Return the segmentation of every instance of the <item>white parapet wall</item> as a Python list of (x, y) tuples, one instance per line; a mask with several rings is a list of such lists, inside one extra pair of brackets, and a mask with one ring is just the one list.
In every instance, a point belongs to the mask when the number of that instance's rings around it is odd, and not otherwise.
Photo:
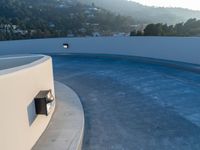
[[(154, 58), (170, 60), (191, 63), (200, 64), (200, 37), (88, 37), (86, 38), (58, 38), (46, 39), (28, 40), (12, 41), (8, 41), (0, 42), (0, 54), (10, 54), (39, 53), (89, 53), (108, 54), (112, 54), (129, 55)], [(69, 48), (64, 50), (63, 46), (63, 42), (69, 44)]]
[(40, 90), (47, 90), (51, 89), (54, 96), (54, 84), (52, 66), (52, 62), (51, 57), (47, 56), (39, 55), (35, 55), (33, 56), (15, 56), (0, 57), (0, 104), (0, 117), (1, 121), (0, 126), (0, 149), (5, 150), (27, 150), (31, 149), (46, 128), (54, 111), (54, 107), (51, 112), (48, 116), (35, 114), (35, 107), (34, 98)]

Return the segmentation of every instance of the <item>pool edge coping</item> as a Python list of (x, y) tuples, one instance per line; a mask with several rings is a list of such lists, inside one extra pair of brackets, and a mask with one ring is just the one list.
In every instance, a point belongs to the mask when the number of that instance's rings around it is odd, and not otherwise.
[[(56, 107), (53, 115), (50, 121), (48, 126), (44, 132), (33, 147), (32, 150), (54, 150), (56, 145), (57, 146), (59, 150), (65, 150), (63, 149), (74, 150), (81, 150), (82, 148), (83, 139), (84, 135), (84, 129), (85, 123), (83, 106), (82, 105), (79, 97), (77, 93), (72, 89), (66, 85), (60, 82), (56, 81), (54, 81), (55, 85), (56, 97)], [(70, 134), (65, 133), (65, 135), (61, 135), (65, 137), (61, 137), (59, 134), (53, 143), (51, 139), (55, 137), (49, 137), (49, 135), (56, 132), (60, 134), (61, 132), (57, 131), (60, 130), (56, 128), (58, 124), (62, 123), (63, 123), (63, 118), (67, 124), (71, 124), (71, 128), (65, 128), (65, 130), (60, 129), (63, 133), (63, 131), (67, 132), (69, 130), (73, 132), (74, 136)], [(65, 105), (69, 107), (73, 110), (70, 111), (61, 109), (58, 105), (64, 101), (72, 104), (67, 104)], [(69, 121), (69, 117), (68, 116), (67, 118), (65, 113), (73, 113), (70, 115), (74, 117), (72, 122)], [(64, 143), (63, 139), (70, 141), (67, 145), (59, 145), (60, 143)], [(59, 120), (57, 116), (61, 113), (63, 114), (59, 117), (62, 117), (60, 123), (56, 122), (56, 120)], [(74, 121), (80, 123), (75, 125), (73, 122)], [(75, 105), (75, 107), (71, 106), (69, 106), (73, 104)], [(77, 106), (78, 110), (74, 110)], [(65, 96), (70, 95), (69, 98)], [(68, 99), (67, 101), (65, 100)], [(70, 112), (65, 112), (68, 111)]]

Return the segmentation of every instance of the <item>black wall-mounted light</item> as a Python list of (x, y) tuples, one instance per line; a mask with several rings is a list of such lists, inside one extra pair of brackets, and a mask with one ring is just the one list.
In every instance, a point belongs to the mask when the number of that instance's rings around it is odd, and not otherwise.
[(67, 43), (63, 43), (63, 48), (67, 49), (68, 47), (69, 49), (69, 44)]
[(51, 111), (54, 105), (54, 97), (51, 90), (47, 90), (43, 91), (40, 91), (34, 99), (35, 102), (36, 114), (40, 114), (48, 116), (48, 115)]

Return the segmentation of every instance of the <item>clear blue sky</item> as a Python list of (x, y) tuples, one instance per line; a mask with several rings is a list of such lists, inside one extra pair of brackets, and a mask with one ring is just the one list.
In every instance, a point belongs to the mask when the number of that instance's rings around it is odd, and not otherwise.
[(178, 7), (187, 8), (195, 10), (200, 10), (200, 0), (129, 0), (132, 1), (139, 2), (139, 3), (150, 6), (160, 6), (164, 7), (162, 6), (167, 7)]

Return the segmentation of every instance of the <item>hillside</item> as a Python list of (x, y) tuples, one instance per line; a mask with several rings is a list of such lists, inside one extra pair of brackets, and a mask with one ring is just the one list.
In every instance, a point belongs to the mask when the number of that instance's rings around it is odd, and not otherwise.
[(131, 25), (134, 24), (133, 18), (120, 16), (110, 12), (104, 9), (91, 5), (81, 4), (75, 0), (37, 0), (0, 0), (0, 40), (20, 39), (29, 38), (59, 37), (74, 36), (85, 36), (112, 35), (115, 33), (124, 32), (129, 33), (131, 30)]
[(184, 22), (190, 18), (195, 18), (199, 19), (200, 17), (200, 11), (195, 11), (187, 9), (177, 8), (164, 8), (158, 7), (160, 8), (145, 6), (135, 2), (124, 0), (78, 0), (82, 3), (87, 4), (92, 4), (92, 3), (97, 6), (121, 15), (130, 16), (134, 18), (139, 23), (146, 23), (144, 24), (153, 23), (164, 23), (173, 24), (181, 22)]
[(131, 36), (182, 36), (187, 37), (185, 36), (195, 37), (199, 37), (200, 35), (200, 20), (198, 20), (194, 18), (192, 18), (183, 23), (178, 23), (175, 25), (169, 25), (160, 23), (154, 24), (148, 24), (142, 31), (140, 30), (133, 30), (130, 35)]

